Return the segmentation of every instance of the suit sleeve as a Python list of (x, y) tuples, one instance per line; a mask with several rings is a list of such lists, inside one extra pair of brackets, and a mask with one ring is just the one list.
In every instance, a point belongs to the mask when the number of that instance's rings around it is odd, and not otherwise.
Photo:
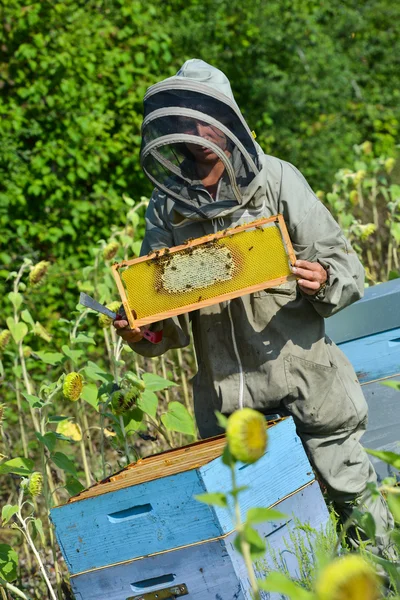
[(288, 163), (282, 162), (282, 176), (279, 200), (279, 208), (285, 219), (296, 255), (298, 259), (314, 262), (318, 262), (328, 271), (328, 282), (326, 287), (319, 293), (313, 296), (303, 294), (314, 306), (315, 310), (323, 317), (329, 317), (362, 297), (364, 292), (364, 269), (353, 249), (329, 211), (315, 195), (305, 179), (297, 169)]

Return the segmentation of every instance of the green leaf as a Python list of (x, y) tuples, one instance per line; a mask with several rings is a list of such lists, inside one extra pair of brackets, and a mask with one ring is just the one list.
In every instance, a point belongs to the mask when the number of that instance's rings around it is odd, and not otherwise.
[(222, 455), (222, 461), (224, 465), (229, 466), (229, 467), (234, 465), (238, 461), (237, 460), (232, 454), (230, 451), (229, 444), (226, 444)]
[(189, 413), (184, 405), (177, 401), (169, 402), (168, 411), (161, 416), (161, 420), (165, 427), (169, 430), (191, 435), (195, 437), (196, 435), (195, 423), (192, 417)]
[(73, 477), (67, 477), (65, 486), (64, 486), (70, 496), (73, 496), (78, 494), (83, 490), (85, 489), (83, 485), (81, 484), (79, 480)]
[(10, 473), (23, 476), (30, 476), (33, 470), (34, 466), (34, 462), (28, 458), (18, 457), (7, 461), (0, 464), (0, 474), (10, 474)]
[(370, 512), (364, 512), (361, 516), (358, 522), (360, 526), (365, 532), (369, 539), (373, 541), (375, 540), (376, 530), (376, 526), (374, 518)]
[(142, 378), (145, 383), (146, 389), (153, 392), (160, 391), (172, 386), (178, 385), (169, 380), (163, 378), (157, 375), (150, 373), (144, 373)]
[(30, 312), (26, 309), (22, 311), (21, 316), (22, 320), (27, 323), (34, 327), (34, 322)]
[(41, 443), (52, 453), (54, 449), (56, 444), (57, 438), (56, 434), (53, 432), (47, 432), (46, 434), (42, 435), (40, 433), (36, 432), (35, 431), (35, 435), (39, 441)]
[(221, 428), (225, 429), (227, 428), (228, 418), (224, 415), (218, 411), (215, 411), (215, 413), (217, 420), (218, 423)]
[(64, 415), (54, 415), (49, 417), (48, 417), (47, 421), (49, 422), (47, 423), (58, 423), (69, 419), (69, 417)]
[(64, 454), (60, 452), (56, 452), (56, 453), (51, 455), (52, 461), (61, 469), (67, 473), (71, 474), (75, 477), (77, 477), (77, 473), (75, 463), (69, 458)]
[(243, 534), (245, 540), (250, 546), (250, 553), (253, 560), (257, 558), (261, 557), (265, 554), (266, 550), (266, 545), (264, 539), (262, 539), (259, 533), (253, 528), (246, 524), (244, 527)]
[(23, 301), (23, 298), (21, 294), (14, 292), (10, 292), (8, 295), (9, 300), (11, 301), (14, 307), (15, 311), (18, 311)]
[(388, 494), (387, 497), (387, 502), (389, 506), (390, 511), (391, 511), (396, 522), (396, 523), (400, 524), (400, 495), (396, 494)]
[(97, 411), (99, 410), (99, 406), (98, 389), (95, 383), (89, 383), (84, 385), (82, 390), (81, 397), (84, 400), (89, 404)]
[(36, 355), (46, 364), (53, 365), (53, 366), (58, 364), (64, 359), (64, 355), (60, 353), (56, 352), (49, 352), (44, 351), (40, 352), (35, 352)]
[(32, 408), (38, 408), (38, 409), (43, 407), (45, 403), (42, 399), (36, 396), (28, 394), (24, 392), (22, 394)]
[(268, 575), (266, 579), (262, 580), (258, 580), (258, 584), (261, 590), (284, 594), (292, 600), (314, 600), (314, 597), (312, 593), (305, 590), (288, 578), (290, 577), (278, 572), (273, 572)]
[(63, 345), (62, 348), (63, 353), (69, 358), (71, 359), (73, 363), (76, 363), (83, 354), (83, 350), (75, 350), (71, 349), (68, 345)]
[(384, 386), (390, 387), (400, 392), (400, 381), (384, 381), (386, 382), (381, 382), (381, 385), (386, 385)]
[(43, 546), (45, 546), (46, 541), (42, 522), (40, 518), (34, 518), (32, 522), (32, 526), (35, 532), (39, 534)]
[(286, 520), (287, 516), (280, 512), (273, 509), (265, 508), (252, 508), (247, 511), (246, 523), (253, 524), (276, 520)]
[(16, 552), (7, 544), (0, 544), (0, 578), (8, 582), (12, 582), (17, 578), (18, 560), (18, 556)]
[[(244, 529), (242, 534), (245, 541), (249, 544), (250, 548), (250, 553), (252, 560), (263, 557), (266, 551), (266, 545), (264, 541), (260, 536), (256, 530), (246, 525)], [(235, 538), (234, 542), (234, 546), (239, 553), (242, 554), (241, 539), (240, 533)]]
[(145, 413), (149, 415), (154, 418), (156, 417), (158, 404), (158, 398), (155, 393), (147, 390), (145, 390), (141, 395), (137, 401), (137, 406)]
[(80, 333), (77, 337), (75, 341), (77, 342), (75, 343), (90, 344), (96, 345), (96, 344), (95, 340), (91, 336)]
[(249, 486), (239, 486), (237, 487), (232, 489), (229, 493), (233, 498), (237, 497), (240, 493), (249, 489), (250, 489)]
[(91, 363), (83, 370), (87, 378), (92, 379), (90, 380), (97, 381), (110, 382), (114, 381), (114, 377), (110, 374), (109, 374), (104, 371), (99, 367), (93, 363)]
[(204, 494), (195, 495), (194, 498), (198, 501), (206, 504), (211, 505), (219, 506), (223, 508), (228, 508), (227, 497), (224, 493), (206, 493)]
[(392, 452), (386, 451), (379, 451), (365, 448), (366, 452), (378, 458), (384, 462), (390, 465), (399, 470), (400, 470), (400, 455)]
[(124, 414), (123, 419), (125, 431), (127, 434), (134, 433), (139, 429), (143, 421), (144, 413), (140, 408), (136, 407)]
[(2, 525), (4, 526), (12, 517), (15, 514), (19, 511), (19, 506), (17, 505), (4, 505), (2, 509)]
[(26, 324), (22, 322), (15, 323), (13, 317), (8, 317), (6, 321), (9, 329), (15, 342), (18, 343), (25, 337), (28, 332), (28, 328)]

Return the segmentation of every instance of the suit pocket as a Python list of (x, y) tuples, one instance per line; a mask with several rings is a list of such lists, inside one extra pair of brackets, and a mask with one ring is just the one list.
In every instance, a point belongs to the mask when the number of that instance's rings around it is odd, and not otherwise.
[(338, 368), (331, 363), (329, 367), (291, 355), (285, 358), (285, 374), (289, 391), (289, 396), (284, 402), (285, 407), (293, 416), (300, 431), (307, 433), (331, 433), (355, 429), (361, 420), (366, 417), (361, 408), (365, 405), (361, 389), (356, 391), (362, 396), (355, 399), (349, 396), (341, 379)]

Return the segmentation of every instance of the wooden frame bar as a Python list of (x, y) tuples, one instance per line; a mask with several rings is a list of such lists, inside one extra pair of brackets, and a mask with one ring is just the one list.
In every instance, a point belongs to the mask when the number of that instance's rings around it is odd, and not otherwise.
[(117, 263), (112, 266), (112, 271), (128, 320), (129, 324), (132, 329), (155, 322), (225, 301), (231, 300), (238, 297), (275, 286), (296, 279), (295, 275), (288, 275), (234, 291), (180, 307), (138, 319), (133, 314), (128, 302), (127, 294), (119, 273), (119, 269), (150, 260), (161, 257), (166, 254), (172, 254), (229, 236), (229, 237), (256, 227), (274, 223), (278, 225), (291, 265), (295, 262), (296, 258), (283, 216), (279, 214), (269, 218), (264, 218), (242, 225), (198, 238), (181, 245), (170, 248), (164, 248), (155, 251), (146, 256)]

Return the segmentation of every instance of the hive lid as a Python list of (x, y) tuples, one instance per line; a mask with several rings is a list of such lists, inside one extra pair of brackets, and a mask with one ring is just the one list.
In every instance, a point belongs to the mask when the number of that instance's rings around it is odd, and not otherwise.
[[(206, 440), (202, 440), (177, 449), (169, 450), (141, 459), (129, 465), (115, 474), (95, 484), (69, 499), (68, 503), (79, 501), (150, 481), (198, 468), (208, 463), (222, 455), (225, 444), (225, 435), (220, 435)], [(267, 422), (268, 427), (271, 427), (284, 419), (279, 419)]]

